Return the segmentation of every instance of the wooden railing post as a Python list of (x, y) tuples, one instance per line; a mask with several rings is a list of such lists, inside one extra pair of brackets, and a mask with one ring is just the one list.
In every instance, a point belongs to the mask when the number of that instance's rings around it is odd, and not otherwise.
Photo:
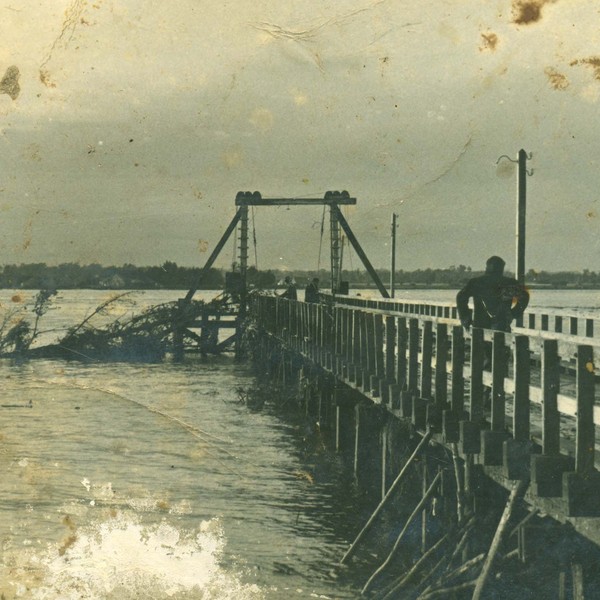
[(360, 311), (360, 337), (361, 359), (361, 385), (364, 390), (368, 382), (365, 381), (369, 379), (368, 368), (368, 338), (367, 313), (363, 311)]
[(512, 425), (513, 437), (504, 443), (504, 473), (508, 479), (521, 480), (529, 478), (530, 472), (530, 453), (531, 449), (530, 436), (530, 400), (529, 396), (530, 376), (530, 364), (529, 339), (526, 335), (519, 335), (514, 337), (514, 380), (513, 421)]
[(392, 316), (386, 316), (385, 321), (385, 377), (388, 382), (392, 384), (395, 380), (396, 374), (395, 368), (396, 344), (396, 331), (395, 318)]
[(504, 332), (494, 330), (492, 346), (492, 382), (490, 415), (491, 429), (482, 431), (482, 461), (484, 465), (503, 465), (504, 442), (509, 436), (506, 430), (505, 415), (505, 399), (504, 380), (507, 373), (507, 360)]
[(374, 373), (375, 363), (374, 325), (373, 317), (373, 313), (367, 311), (364, 315), (364, 324), (363, 328), (364, 334), (364, 357), (365, 361), (364, 378), (362, 387), (363, 391), (368, 392), (370, 391), (371, 381), (371, 377)]
[(577, 404), (576, 427), (575, 472), (563, 473), (563, 494), (566, 504), (567, 514), (571, 516), (600, 516), (600, 475), (594, 466), (595, 446), (594, 406), (595, 400), (595, 370), (593, 350), (592, 346), (586, 345), (580, 345), (577, 349), (577, 363), (576, 384)]
[(530, 374), (529, 338), (526, 336), (515, 336), (515, 343), (514, 371), (515, 387), (513, 415), (513, 438), (518, 441), (529, 441), (530, 429), (530, 401), (529, 396)]
[(595, 435), (594, 417), (595, 389), (594, 359), (592, 346), (582, 345), (577, 348), (577, 365), (576, 386), (577, 402), (575, 471), (581, 475), (590, 474), (594, 469)]
[(547, 456), (558, 456), (560, 452), (560, 415), (558, 410), (557, 399), (560, 383), (560, 361), (558, 353), (558, 340), (544, 340), (542, 348), (541, 377), (542, 395), (542, 453)]
[(432, 397), (432, 354), (433, 346), (432, 321), (424, 320), (421, 332), (421, 365), (420, 392), (419, 396), (413, 398), (413, 408), (412, 421), (417, 429), (423, 429), (426, 427), (428, 414), (428, 405)]
[(462, 417), (464, 409), (464, 395), (465, 391), (464, 378), (465, 350), (465, 345), (464, 334), (462, 326), (454, 326), (452, 330), (452, 384), (451, 407), (452, 412), (458, 417)]
[(473, 328), (471, 338), (470, 369), (470, 386), (469, 409), (469, 417), (472, 422), (481, 423), (484, 417), (483, 404), (484, 387), (483, 384), (483, 371), (485, 352), (484, 331), (480, 328)]
[(301, 347), (304, 354), (308, 354), (308, 341), (310, 332), (309, 331), (309, 323), (308, 304), (296, 301), (300, 308), (302, 316), (302, 321), (303, 325), (302, 328)]
[(562, 333), (563, 329), (563, 317), (558, 315), (555, 315), (554, 322), (554, 331), (557, 333)]
[(408, 344), (408, 391), (416, 394), (418, 387), (418, 363), (419, 341), (419, 322), (417, 318), (411, 318), (409, 321)]
[(352, 355), (352, 363), (353, 381), (358, 384), (361, 380), (361, 340), (360, 317), (360, 310), (355, 309), (353, 310), (352, 327), (353, 344)]
[(448, 443), (454, 443), (458, 442), (460, 438), (459, 431), (459, 422), (463, 420), (464, 406), (464, 394), (465, 390), (464, 381), (465, 346), (464, 339), (464, 335), (462, 326), (454, 326), (452, 329), (451, 340), (451, 401), (449, 409), (444, 410), (442, 426), (444, 441)]
[(531, 464), (531, 488), (533, 493), (542, 497), (557, 497), (562, 495), (562, 473), (574, 470), (574, 462), (572, 458), (560, 454), (560, 416), (557, 400), (560, 384), (560, 359), (558, 353), (558, 340), (543, 340), (542, 346), (541, 369), (542, 409), (542, 455), (532, 455)]
[(578, 333), (578, 318), (574, 316), (573, 316), (569, 319), (570, 323), (570, 327), (569, 331), (571, 335), (577, 335)]
[(478, 454), (481, 449), (481, 436), (480, 432), (483, 419), (483, 395), (484, 391), (483, 380), (483, 371), (485, 352), (484, 333), (481, 328), (473, 328), (471, 335), (470, 368), (469, 421), (460, 421), (460, 437), (461, 449), (464, 454)]
[(380, 382), (385, 379), (384, 348), (384, 329), (383, 318), (380, 313), (372, 314), (373, 326), (373, 332), (374, 360), (373, 373), (371, 377), (371, 392), (375, 397), (379, 397), (381, 391)]
[(447, 325), (443, 323), (437, 323), (435, 337), (435, 393), (434, 397), (435, 401), (429, 407), (429, 412), (427, 420), (428, 424), (436, 430), (440, 430), (442, 424), (443, 412), (447, 407), (447, 388), (448, 384), (447, 377), (448, 345), (448, 334)]
[(406, 317), (398, 317), (396, 321), (397, 341), (396, 362), (395, 379), (397, 383), (391, 394), (391, 405), (393, 409), (400, 409), (402, 405), (402, 397), (408, 394), (407, 389), (407, 364), (408, 332)]
[(311, 319), (311, 325), (310, 342), (309, 340), (311, 356), (314, 362), (318, 362), (319, 358), (318, 353), (319, 349), (318, 340), (318, 314), (316, 308), (317, 308), (316, 304), (312, 303), (308, 303), (310, 317)]
[(401, 391), (407, 389), (407, 359), (406, 354), (408, 346), (408, 335), (407, 320), (404, 316), (397, 319), (397, 349), (396, 380), (401, 387)]
[[(288, 301), (290, 305), (290, 309), (294, 312), (294, 320), (295, 324), (293, 334), (293, 341), (292, 348), (299, 352), (301, 351), (301, 346), (300, 344), (302, 328), (301, 308), (299, 303), (295, 303)], [(278, 302), (283, 302), (282, 300), (278, 300)]]
[(349, 365), (353, 360), (353, 315), (354, 311), (349, 308), (346, 312), (346, 325), (345, 323), (347, 341), (345, 358)]
[(505, 402), (504, 379), (507, 373), (507, 368), (505, 340), (504, 332), (495, 331), (493, 335), (492, 358), (492, 379), (491, 402), (491, 431), (504, 432), (506, 428), (505, 419)]
[(591, 318), (586, 318), (585, 322), (586, 330), (585, 336), (591, 338), (595, 337), (594, 336), (594, 320)]
[(447, 374), (448, 350), (448, 326), (444, 323), (438, 323), (436, 326), (436, 339), (435, 362), (435, 401), (440, 411), (446, 408), (448, 395), (447, 390), (448, 385)]
[(421, 377), (420, 394), (422, 398), (430, 400), (432, 396), (432, 356), (433, 346), (432, 323), (429, 319), (423, 322), (421, 348)]
[(341, 313), (343, 309), (340, 307), (334, 307), (335, 322), (335, 326), (334, 330), (335, 336), (335, 349), (336, 363), (338, 362), (337, 359), (341, 353), (341, 333), (342, 329), (341, 324)]

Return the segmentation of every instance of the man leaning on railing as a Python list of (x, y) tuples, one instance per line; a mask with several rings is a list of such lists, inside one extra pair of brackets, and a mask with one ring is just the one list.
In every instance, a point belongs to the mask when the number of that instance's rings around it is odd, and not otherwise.
[[(511, 332), (511, 321), (522, 316), (529, 303), (529, 294), (525, 287), (515, 279), (503, 275), (505, 263), (503, 259), (497, 256), (492, 256), (487, 260), (485, 274), (481, 276), (470, 279), (467, 283), (458, 293), (456, 299), (459, 319), (464, 328), (468, 330), (471, 326), (507, 332)], [(473, 298), (473, 312), (469, 307), (469, 298)]]

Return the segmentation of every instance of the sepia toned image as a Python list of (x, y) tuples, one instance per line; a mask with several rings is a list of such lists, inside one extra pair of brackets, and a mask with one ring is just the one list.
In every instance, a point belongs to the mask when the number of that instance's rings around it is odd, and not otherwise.
[(0, 600), (163, 599), (583, 600), (600, 597), (600, 481), (596, 445), (600, 319), (600, 232), (598, 124), (600, 101), (600, 5), (590, 0), (339, 0), (335, 2), (95, 0), (0, 0)]

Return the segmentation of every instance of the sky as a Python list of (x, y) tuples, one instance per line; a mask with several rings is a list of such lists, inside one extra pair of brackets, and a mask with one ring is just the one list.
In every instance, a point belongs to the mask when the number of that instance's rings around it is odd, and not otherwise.
[[(390, 215), (398, 214), (396, 265), (399, 269), (440, 268), (462, 264), (481, 269), (487, 257), (499, 253), (514, 270), (515, 256), (516, 168), (512, 162), (521, 148), (528, 152), (526, 270), (600, 269), (599, 203), (600, 5), (594, 0), (377, 0), (229, 1), (221, 0), (0, 0), (0, 264), (40, 262), (156, 265), (168, 260), (184, 266), (202, 266), (235, 212), (234, 199), (238, 190), (260, 191), (264, 197), (322, 197), (327, 190), (347, 190), (358, 204), (343, 211), (372, 263), (379, 268), (390, 265)], [(249, 227), (258, 244), (250, 250), (250, 264), (260, 268), (301, 269), (328, 268), (328, 222), (320, 207), (262, 208), (254, 209)], [(227, 268), (235, 258), (233, 242), (226, 247), (216, 265)], [(344, 250), (344, 268), (360, 268), (360, 262), (351, 250)]]

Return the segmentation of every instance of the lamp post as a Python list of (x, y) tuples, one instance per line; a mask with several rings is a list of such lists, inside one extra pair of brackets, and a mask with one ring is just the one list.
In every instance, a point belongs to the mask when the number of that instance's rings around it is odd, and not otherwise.
[(516, 253), (515, 276), (518, 282), (524, 285), (525, 277), (525, 262), (526, 240), (526, 177), (533, 175), (533, 170), (528, 171), (526, 167), (526, 161), (532, 159), (532, 154), (527, 154), (522, 148), (517, 154), (517, 159), (515, 160), (506, 155), (500, 156), (496, 162), (497, 164), (504, 158), (518, 165), (517, 182), (516, 207), (516, 230), (515, 234), (516, 242)]
[(394, 299), (395, 289), (395, 279), (396, 257), (396, 242), (397, 214), (392, 213), (391, 220), (391, 255), (390, 278), (390, 297)]

